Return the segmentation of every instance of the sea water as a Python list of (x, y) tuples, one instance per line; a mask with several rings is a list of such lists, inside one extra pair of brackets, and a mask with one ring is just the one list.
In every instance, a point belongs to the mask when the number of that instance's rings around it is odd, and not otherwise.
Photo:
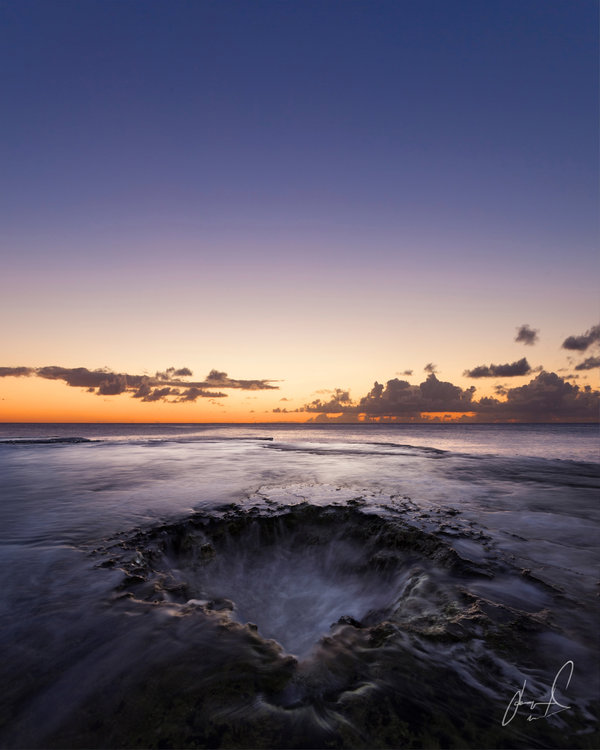
[(590, 425), (43, 425), (0, 425), (0, 570), (2, 631), (0, 741), (3, 747), (322, 747), (327, 746), (594, 747), (598, 696), (598, 559), (600, 470), (598, 428)]

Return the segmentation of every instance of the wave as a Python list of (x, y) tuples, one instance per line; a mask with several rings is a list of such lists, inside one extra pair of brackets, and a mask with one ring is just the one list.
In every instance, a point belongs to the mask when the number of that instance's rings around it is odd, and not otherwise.
[(530, 457), (509, 458), (498, 456), (491, 457), (471, 455), (472, 456), (461, 456), (462, 461), (447, 470), (447, 476), (465, 480), (472, 478), (482, 478), (499, 482), (510, 482), (522, 484), (544, 484), (555, 487), (559, 486), (577, 488), (600, 490), (600, 463), (562, 459), (549, 459)]
[(72, 437), (21, 438), (6, 438), (0, 439), (0, 444), (17, 445), (35, 445), (58, 444), (72, 444), (87, 443), (102, 442), (102, 439), (94, 439), (74, 436)]
[[(440, 458), (449, 454), (448, 451), (426, 446), (419, 446), (389, 442), (348, 443), (341, 447), (335, 444), (303, 443), (286, 443), (278, 442), (264, 447), (274, 450), (285, 452), (295, 452), (315, 455), (350, 456), (356, 455), (375, 456), (422, 456), (434, 458)], [(378, 448), (386, 448), (389, 450), (378, 450)]]
[(39, 445), (97, 443), (109, 443), (121, 445), (150, 445), (155, 446), (163, 444), (217, 443), (247, 441), (263, 443), (273, 441), (273, 437), (254, 436), (250, 437), (244, 436), (231, 437), (227, 436), (183, 436), (179, 437), (175, 436), (149, 437), (123, 436), (95, 438), (88, 438), (76, 436), (62, 436), (60, 437), (22, 437), (0, 438), (0, 445)]

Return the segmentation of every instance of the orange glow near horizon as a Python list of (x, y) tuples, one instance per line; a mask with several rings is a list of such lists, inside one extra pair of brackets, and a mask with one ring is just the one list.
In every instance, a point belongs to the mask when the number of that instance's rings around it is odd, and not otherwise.
[[(132, 391), (116, 395), (100, 395), (88, 392), (87, 388), (70, 386), (59, 380), (51, 380), (38, 377), (7, 377), (0, 378), (0, 423), (180, 423), (203, 424), (242, 424), (263, 423), (358, 424), (465, 423), (481, 421), (476, 412), (424, 412), (414, 416), (378, 416), (370, 417), (365, 414), (323, 413), (296, 410), (320, 393), (313, 384), (300, 380), (275, 390), (268, 389), (254, 390), (230, 388), (224, 398), (202, 397), (192, 402), (180, 402), (159, 400), (150, 402), (132, 398)], [(514, 415), (499, 419), (490, 414), (488, 422), (520, 422)], [(543, 421), (575, 421), (568, 415), (560, 415)], [(357, 401), (362, 390), (360, 386), (356, 389)], [(576, 421), (596, 421), (590, 417)], [(285, 409), (279, 405), (285, 401)]]
[[(314, 413), (299, 411), (274, 412), (273, 396), (265, 392), (261, 393), (260, 402), (255, 395), (250, 402), (246, 391), (230, 392), (229, 396), (220, 400), (202, 399), (189, 403), (171, 403), (163, 401), (145, 403), (128, 395), (104, 396), (89, 393), (84, 389), (70, 387), (59, 381), (24, 378), (5, 378), (3, 385), (2, 398), (0, 402), (0, 423), (254, 423), (275, 423), (279, 422), (298, 423), (327, 422)], [(424, 421), (455, 422), (464, 417), (474, 417), (474, 412), (450, 414), (446, 412), (421, 414), (419, 418), (375, 417), (368, 419), (365, 414), (344, 418), (343, 413), (326, 415), (329, 422), (369, 423), (406, 423)]]
[(100, 396), (89, 393), (84, 389), (70, 387), (59, 381), (28, 378), (3, 378), (0, 399), (0, 423), (196, 423), (306, 422), (307, 415), (301, 412), (277, 413), (272, 411), (276, 402), (266, 404), (259, 407), (254, 397), (250, 402), (246, 391), (233, 391), (225, 398), (217, 400), (201, 398), (194, 402), (184, 403), (173, 403), (158, 401), (149, 403), (134, 399), (130, 395)]
[(413, 417), (405, 418), (394, 416), (380, 416), (367, 419), (365, 414), (359, 414), (359, 421), (383, 423), (404, 423), (437, 421), (450, 423), (461, 421), (464, 417), (473, 418), (476, 416), (476, 412), (421, 412), (418, 417)]
[(450, 413), (446, 412), (424, 412), (420, 415), (422, 419), (431, 420), (431, 421), (438, 420), (442, 422), (453, 422), (458, 421), (464, 418), (473, 418), (476, 416), (476, 412), (454, 412)]

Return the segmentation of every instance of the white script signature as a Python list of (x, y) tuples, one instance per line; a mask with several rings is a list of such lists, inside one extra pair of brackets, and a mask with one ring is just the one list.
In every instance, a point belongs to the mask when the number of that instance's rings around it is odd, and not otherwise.
[[(551, 686), (549, 700), (544, 702), (528, 701), (523, 700), (526, 686), (526, 680), (524, 680), (522, 688), (516, 691), (509, 702), (504, 714), (502, 722), (502, 726), (508, 725), (515, 716), (521, 706), (528, 706), (531, 712), (537, 709), (545, 709), (542, 714), (536, 716), (531, 713), (527, 716), (527, 721), (533, 721), (555, 715), (571, 707), (562, 704), (555, 698), (555, 692), (559, 679), (563, 674), (563, 681), (566, 676), (566, 682), (562, 690), (568, 688), (574, 669), (574, 662), (568, 659), (558, 671)], [(555, 710), (551, 710), (554, 706)]]

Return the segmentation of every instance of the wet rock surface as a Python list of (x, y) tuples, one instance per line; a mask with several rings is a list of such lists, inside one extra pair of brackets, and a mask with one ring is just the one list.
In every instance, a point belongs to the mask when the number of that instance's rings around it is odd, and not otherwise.
[[(535, 580), (516, 602), (492, 596), (495, 581), (523, 577), (495, 552), (485, 533), (442, 509), (434, 529), (430, 515), (420, 519), (407, 499), (391, 498), (395, 510), (384, 515), (368, 511), (357, 498), (345, 505), (314, 506), (309, 504), (244, 509), (232, 505), (122, 536), (93, 551), (95, 565), (123, 572), (109, 606), (129, 620), (146, 645), (136, 669), (124, 671), (110, 691), (94, 696), (77, 722), (55, 733), (48, 746), (193, 747), (593, 747), (597, 744), (591, 706), (575, 706), (556, 717), (527, 723), (526, 712), (505, 727), (501, 721), (510, 698), (522, 683), (525, 670), (554, 663), (543, 650), (541, 636), (557, 631), (550, 614), (551, 593)], [(541, 700), (548, 685), (528, 672), (532, 699)], [(463, 554), (482, 540), (490, 547), (484, 556)], [(464, 541), (464, 549), (438, 530), (447, 525)], [(519, 606), (525, 598), (534, 604)]]

